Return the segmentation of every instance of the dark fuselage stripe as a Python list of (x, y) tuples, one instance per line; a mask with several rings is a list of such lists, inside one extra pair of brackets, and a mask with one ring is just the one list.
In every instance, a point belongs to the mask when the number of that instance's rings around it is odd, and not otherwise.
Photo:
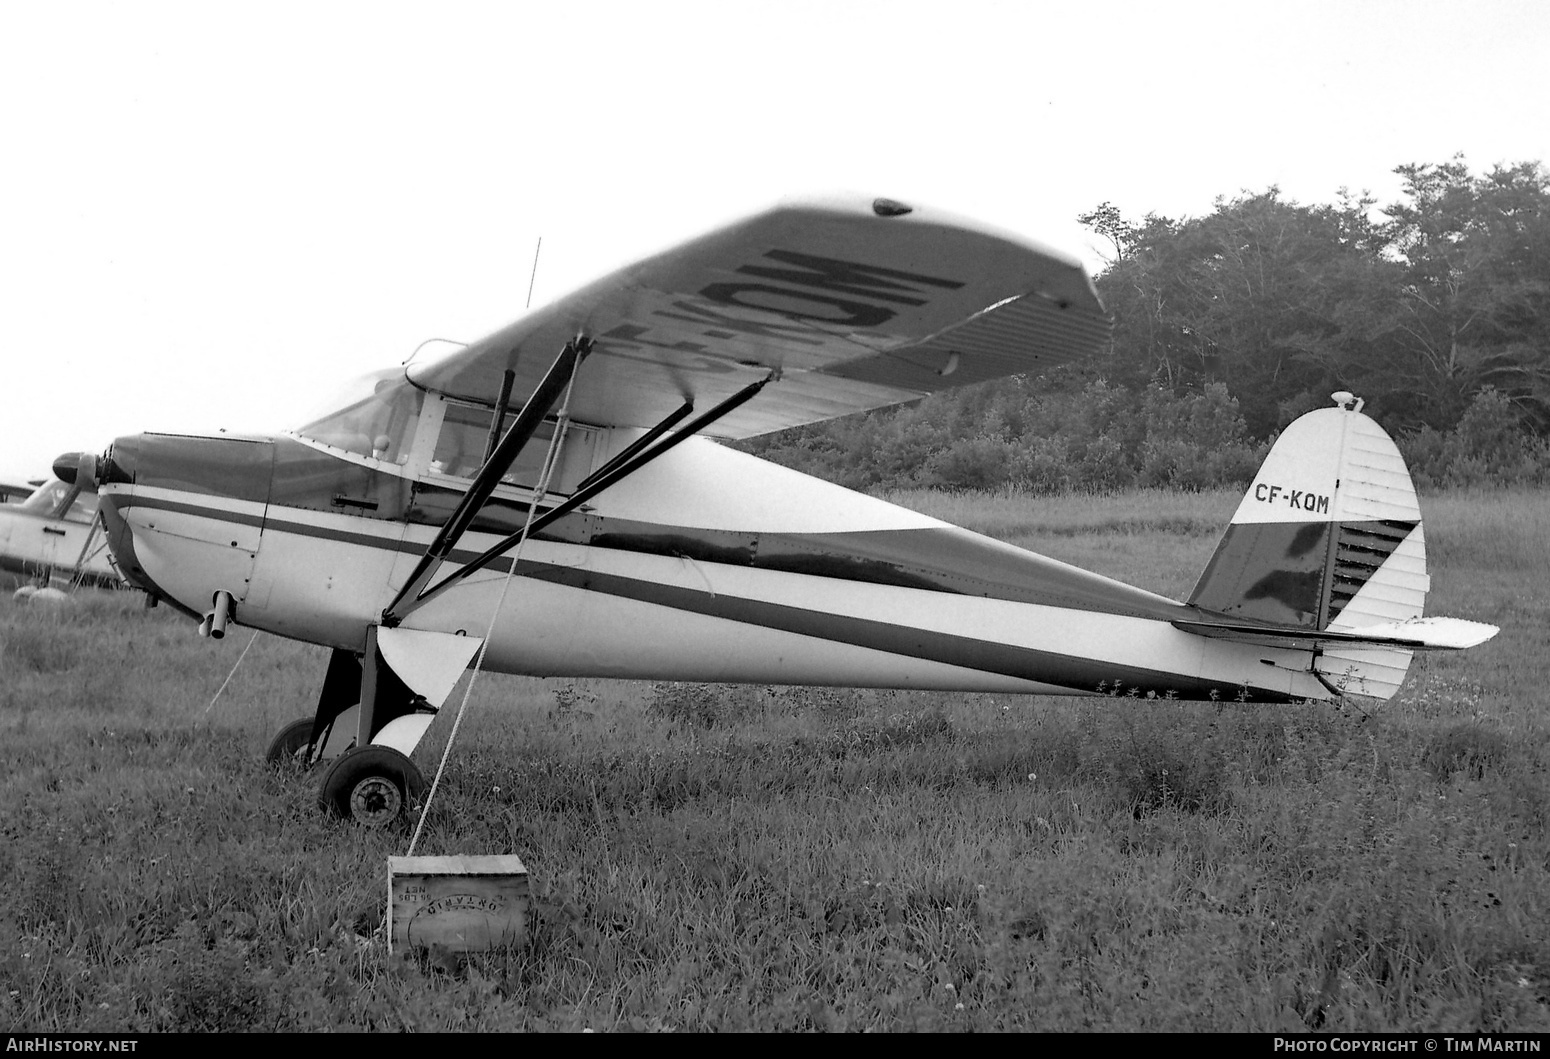
[(517, 575), (612, 596), (884, 652), (1083, 691), (1146, 692), (1192, 698), (1216, 697), (1230, 701), (1246, 690), (1251, 701), (1291, 701), (1287, 696), (1165, 672), (1102, 662), (1035, 649), (729, 595), (679, 587), (615, 575), (523, 561)]
[[(657, 582), (524, 560), (518, 566), (517, 575), (573, 588), (878, 651), (1084, 691), (1153, 692), (1191, 698), (1218, 697), (1229, 701), (1246, 694), (1250, 701), (1290, 701), (1289, 696), (1160, 671), (1106, 663), (1046, 651), (723, 594), (666, 585)], [(424, 547), (417, 542), (401, 541), (307, 524), (246, 515), (169, 500), (135, 497), (119, 507), (141, 506), (263, 525), (267, 529), (398, 552), (418, 553)], [(473, 551), (454, 552), (450, 560), (464, 564), (477, 555)], [(512, 562), (504, 556), (491, 564), (490, 569), (504, 574)]]

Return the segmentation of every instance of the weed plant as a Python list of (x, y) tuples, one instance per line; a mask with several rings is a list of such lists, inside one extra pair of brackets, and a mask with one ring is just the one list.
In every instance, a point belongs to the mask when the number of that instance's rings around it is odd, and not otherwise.
[[(327, 661), (323, 650), (260, 634), (222, 696), (213, 698), (252, 634), (236, 627), (223, 642), (196, 639), (191, 623), (132, 594), (84, 592), (57, 612), (0, 600), (0, 1024), (10, 1031), (323, 1030), (1124, 1030), (1522, 1031), (1550, 1029), (1550, 743), (1545, 718), (1550, 620), (1549, 497), (1535, 493), (1446, 495), (1427, 504), (1435, 611), (1502, 624), (1498, 639), (1474, 652), (1418, 656), (1401, 694), (1386, 704), (1255, 706), (1116, 697), (1058, 698), (480, 677), (417, 853), (518, 853), (530, 870), (535, 905), (526, 945), (467, 958), (386, 952), (382, 931), (387, 856), (406, 852), (408, 829), (369, 832), (325, 818), (315, 807), (317, 775), (268, 770), (261, 751), (282, 724), (309, 713)], [(1219, 528), (1236, 498), (1145, 493), (1099, 498), (954, 497), (952, 518), (1177, 596), (1187, 592), (1216, 541), (1195, 527), (1203, 502)], [(429, 777), (449, 731), (460, 689), (416, 756)]]

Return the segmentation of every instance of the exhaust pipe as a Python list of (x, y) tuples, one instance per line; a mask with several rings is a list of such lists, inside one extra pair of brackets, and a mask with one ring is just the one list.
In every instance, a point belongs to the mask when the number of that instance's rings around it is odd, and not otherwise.
[(198, 627), (198, 635), (202, 638), (224, 639), (227, 624), (234, 617), (235, 603), (231, 594), (225, 590), (217, 590), (212, 597), (213, 609), (204, 615)]
[(232, 618), (234, 611), (234, 600), (230, 593), (225, 590), (218, 590), (213, 597), (214, 611), (205, 619), (209, 624), (208, 635), (215, 640), (224, 638), (228, 621)]

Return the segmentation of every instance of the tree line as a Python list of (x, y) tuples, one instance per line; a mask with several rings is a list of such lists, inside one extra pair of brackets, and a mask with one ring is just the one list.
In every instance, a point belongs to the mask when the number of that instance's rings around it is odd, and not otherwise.
[(1342, 190), (1336, 203), (1307, 206), (1285, 199), (1277, 188), (1217, 200), (1209, 216), (1176, 220), (1151, 214), (1133, 220), (1107, 202), (1078, 218), (1109, 245), (1107, 264), (1094, 280), (1115, 325), (1108, 346), (1096, 360), (1041, 377), (1017, 377), (931, 396), (910, 406), (860, 415), (750, 440), (745, 449), (851, 487), (1019, 488), (1039, 492), (1146, 485), (1199, 488), (1247, 482), (1276, 432), (1305, 411), (1328, 405), (1330, 392), (1347, 389), (1366, 399), (1366, 410), (1396, 436), (1420, 484), (1546, 483), (1550, 471), (1550, 177), (1539, 161), (1497, 166), (1478, 176), (1457, 156), (1446, 163), (1401, 165), (1402, 196), (1389, 205)]

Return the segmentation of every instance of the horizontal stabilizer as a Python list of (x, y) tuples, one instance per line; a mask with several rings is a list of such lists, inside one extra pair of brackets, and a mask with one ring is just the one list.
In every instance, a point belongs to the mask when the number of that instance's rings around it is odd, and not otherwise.
[(1203, 636), (1265, 646), (1306, 649), (1360, 645), (1370, 645), (1411, 649), (1466, 649), (1484, 643), (1499, 632), (1498, 627), (1484, 623), (1445, 617), (1429, 617), (1382, 623), (1349, 630), (1315, 630), (1304, 627), (1278, 626), (1198, 620), (1175, 620), (1174, 627)]

